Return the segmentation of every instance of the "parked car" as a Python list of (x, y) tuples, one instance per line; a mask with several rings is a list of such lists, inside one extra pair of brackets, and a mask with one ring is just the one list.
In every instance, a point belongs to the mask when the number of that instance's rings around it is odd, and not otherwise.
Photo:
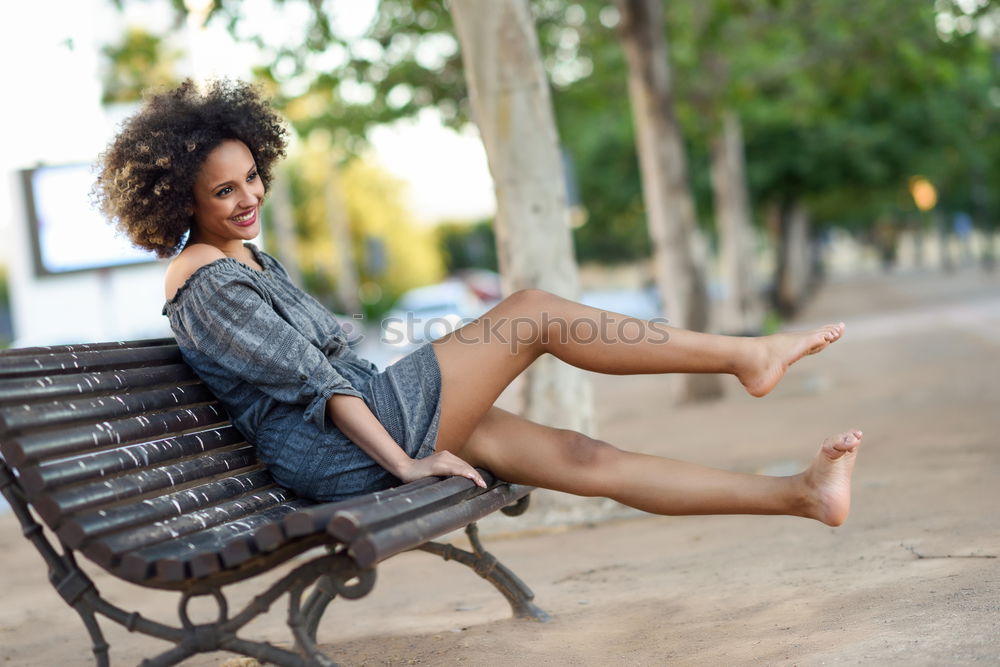
[(643, 288), (618, 288), (594, 289), (585, 291), (581, 294), (580, 301), (586, 305), (623, 314), (632, 317), (649, 320), (663, 316), (658, 293), (653, 286)]
[(462, 280), (453, 278), (440, 283), (412, 289), (403, 294), (392, 309), (382, 321), (382, 342), (398, 349), (402, 352), (445, 335), (483, 314), (490, 307)]

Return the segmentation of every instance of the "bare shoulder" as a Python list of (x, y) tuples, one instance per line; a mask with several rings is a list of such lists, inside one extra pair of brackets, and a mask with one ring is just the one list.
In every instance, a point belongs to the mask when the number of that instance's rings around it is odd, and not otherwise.
[(166, 272), (165, 281), (165, 296), (167, 300), (171, 300), (192, 274), (202, 267), (226, 256), (221, 250), (208, 244), (199, 243), (188, 246), (170, 262)]

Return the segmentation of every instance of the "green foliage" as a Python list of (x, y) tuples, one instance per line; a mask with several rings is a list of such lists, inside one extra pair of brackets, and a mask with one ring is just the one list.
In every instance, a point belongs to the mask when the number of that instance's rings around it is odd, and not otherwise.
[(584, 224), (573, 231), (577, 259), (582, 262), (594, 261), (607, 263), (624, 262), (649, 255), (651, 246), (646, 228), (638, 163), (634, 148), (634, 130), (629, 106), (624, 54), (611, 27), (604, 25), (598, 16), (606, 4), (594, 1), (577, 4), (557, 2), (539, 3), (538, 30), (544, 57), (554, 82), (553, 101), (561, 140), (573, 163), (574, 184), (586, 216)]
[[(724, 110), (736, 111), (743, 123), (751, 198), (758, 210), (772, 203), (802, 198), (818, 221), (864, 228), (881, 216), (907, 216), (913, 209), (905, 186), (912, 175), (922, 173), (938, 186), (942, 210), (968, 210), (981, 220), (996, 220), (1000, 209), (996, 185), (1000, 178), (998, 49), (976, 36), (976, 21), (997, 21), (997, 8), (990, 2), (867, 0), (704, 0), (665, 3), (677, 114), (688, 140), (692, 185), (703, 224), (710, 226), (709, 148)], [(209, 20), (225, 22), (236, 36), (259, 43), (266, 55), (255, 73), (271, 90), (301, 135), (327, 131), (345, 159), (364, 150), (368, 128), (434, 107), (449, 125), (461, 126), (470, 116), (457, 41), (446, 3), (441, 0), (382, 0), (371, 25), (359, 38), (339, 34), (329, 3), (300, 0), (272, 0), (302, 21), (301, 39), (291, 44), (272, 43), (268, 34), (248, 35), (238, 0), (216, 0)], [(560, 135), (573, 164), (586, 223), (573, 231), (579, 259), (587, 261), (627, 261), (649, 254), (628, 98), (626, 65), (615, 29), (616, 11), (608, 0), (532, 0), (543, 57), (549, 74)], [(184, 0), (171, 0), (182, 24)], [(459, 250), (445, 246), (448, 251), (464, 263)]]
[[(337, 302), (335, 286), (339, 259), (345, 249), (335, 247), (329, 224), (329, 206), (340, 205), (349, 220), (351, 247), (347, 249), (358, 271), (359, 283), (372, 295), (363, 305), (368, 317), (380, 317), (403, 292), (412, 287), (437, 281), (444, 275), (444, 262), (433, 230), (417, 225), (405, 209), (403, 184), (370, 163), (356, 157), (338, 167), (334, 164), (336, 152), (325, 133), (316, 132), (289, 161), (282, 177), (290, 179), (299, 262), (306, 289), (331, 308), (343, 311), (343, 305)], [(332, 186), (340, 199), (336, 205), (327, 192)]]
[(182, 53), (167, 48), (162, 37), (148, 33), (143, 29), (132, 27), (127, 30), (120, 43), (106, 46), (102, 49), (106, 65), (103, 81), (102, 103), (133, 102), (141, 99), (144, 90), (151, 87), (163, 87), (175, 85), (179, 82), (175, 72), (176, 64)]
[[(702, 20), (703, 31), (696, 20), (672, 33), (698, 45), (693, 48), (720, 78), (699, 77), (682, 56), (678, 58), (684, 114), (692, 135), (709, 137), (722, 107), (736, 109), (743, 119), (752, 199), (759, 204), (803, 198), (810, 203), (815, 220), (866, 227), (883, 214), (900, 215), (914, 208), (905, 191), (908, 178), (920, 172), (953, 194), (969, 188), (969, 166), (983, 161), (985, 132), (974, 129), (997, 115), (988, 107), (989, 57), (980, 41), (969, 35), (943, 40), (934, 26), (941, 3), (902, 3), (885, 0), (859, 2), (747, 3), (718, 0), (708, 4), (727, 17), (722, 23)], [(690, 14), (707, 11), (704, 3)]]
[(0, 265), (0, 308), (8, 308), (10, 304), (9, 289), (7, 270), (5, 266)]
[[(277, 105), (288, 115), (296, 129), (304, 136), (317, 129), (329, 130), (338, 146), (351, 155), (364, 149), (366, 132), (373, 126), (411, 117), (425, 107), (435, 106), (445, 124), (458, 128), (470, 119), (460, 53), (451, 18), (443, 3), (435, 0), (389, 0), (380, 3), (379, 10), (364, 36), (348, 39), (336, 31), (323, 3), (309, 1), (310, 17), (306, 24), (304, 42), (285, 45), (268, 43), (261, 34), (250, 36), (269, 56), (255, 71), (255, 77), (272, 83)], [(239, 26), (243, 9), (239, 1), (229, 0), (217, 3), (213, 16), (223, 18), (235, 34)], [(274, 0), (279, 5), (301, 4), (301, 0)]]
[(498, 263), (495, 239), (491, 219), (474, 223), (453, 222), (439, 224), (435, 230), (438, 244), (441, 251), (449, 274), (460, 270), (480, 268), (498, 271)]
[(10, 343), (8, 336), (11, 332), (7, 331), (7, 327), (10, 323), (10, 307), (9, 284), (6, 267), (0, 264), (0, 349), (9, 347)]

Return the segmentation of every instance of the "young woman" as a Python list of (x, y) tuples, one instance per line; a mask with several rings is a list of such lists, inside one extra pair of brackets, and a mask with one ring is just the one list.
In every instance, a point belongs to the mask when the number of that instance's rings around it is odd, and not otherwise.
[[(594, 309), (539, 290), (517, 291), (474, 322), (419, 348), (382, 372), (350, 351), (340, 324), (320, 304), (290, 283), (279, 262), (246, 242), (260, 234), (259, 215), (275, 161), (284, 155), (285, 132), (277, 115), (249, 84), (222, 81), (200, 91), (191, 82), (148, 99), (102, 155), (96, 193), (103, 210), (138, 245), (173, 259), (166, 273), (164, 309), (186, 360), (220, 399), (280, 484), (310, 498), (334, 500), (427, 476), (461, 475), (484, 485), (474, 466), (488, 469), (504, 480), (589, 496), (605, 496), (646, 511), (663, 514), (789, 514), (838, 525), (847, 517), (850, 501), (850, 478), (862, 432), (853, 430), (825, 439), (810, 467), (795, 477), (771, 477), (727, 472), (673, 460), (628, 452), (577, 432), (540, 425), (493, 406), (504, 387), (544, 353), (586, 370), (612, 374), (665, 373), (730, 373), (754, 396), (766, 395), (792, 364), (842, 337), (843, 323), (801, 333), (745, 338), (701, 334)], [(589, 323), (618, 335), (576, 338), (579, 323)]]

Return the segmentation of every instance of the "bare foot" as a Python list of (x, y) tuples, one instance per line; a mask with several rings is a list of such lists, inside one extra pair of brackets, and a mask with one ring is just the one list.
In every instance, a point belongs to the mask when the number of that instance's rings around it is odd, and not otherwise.
[(782, 333), (749, 340), (752, 350), (742, 368), (735, 373), (748, 392), (753, 396), (760, 397), (769, 393), (777, 384), (790, 366), (804, 356), (817, 353), (842, 336), (846, 325), (842, 323), (827, 325), (808, 332)]
[(851, 477), (862, 435), (861, 430), (854, 430), (827, 438), (823, 443), (811, 466), (799, 476), (805, 487), (803, 515), (820, 521), (831, 526), (839, 526), (847, 519), (850, 508)]

